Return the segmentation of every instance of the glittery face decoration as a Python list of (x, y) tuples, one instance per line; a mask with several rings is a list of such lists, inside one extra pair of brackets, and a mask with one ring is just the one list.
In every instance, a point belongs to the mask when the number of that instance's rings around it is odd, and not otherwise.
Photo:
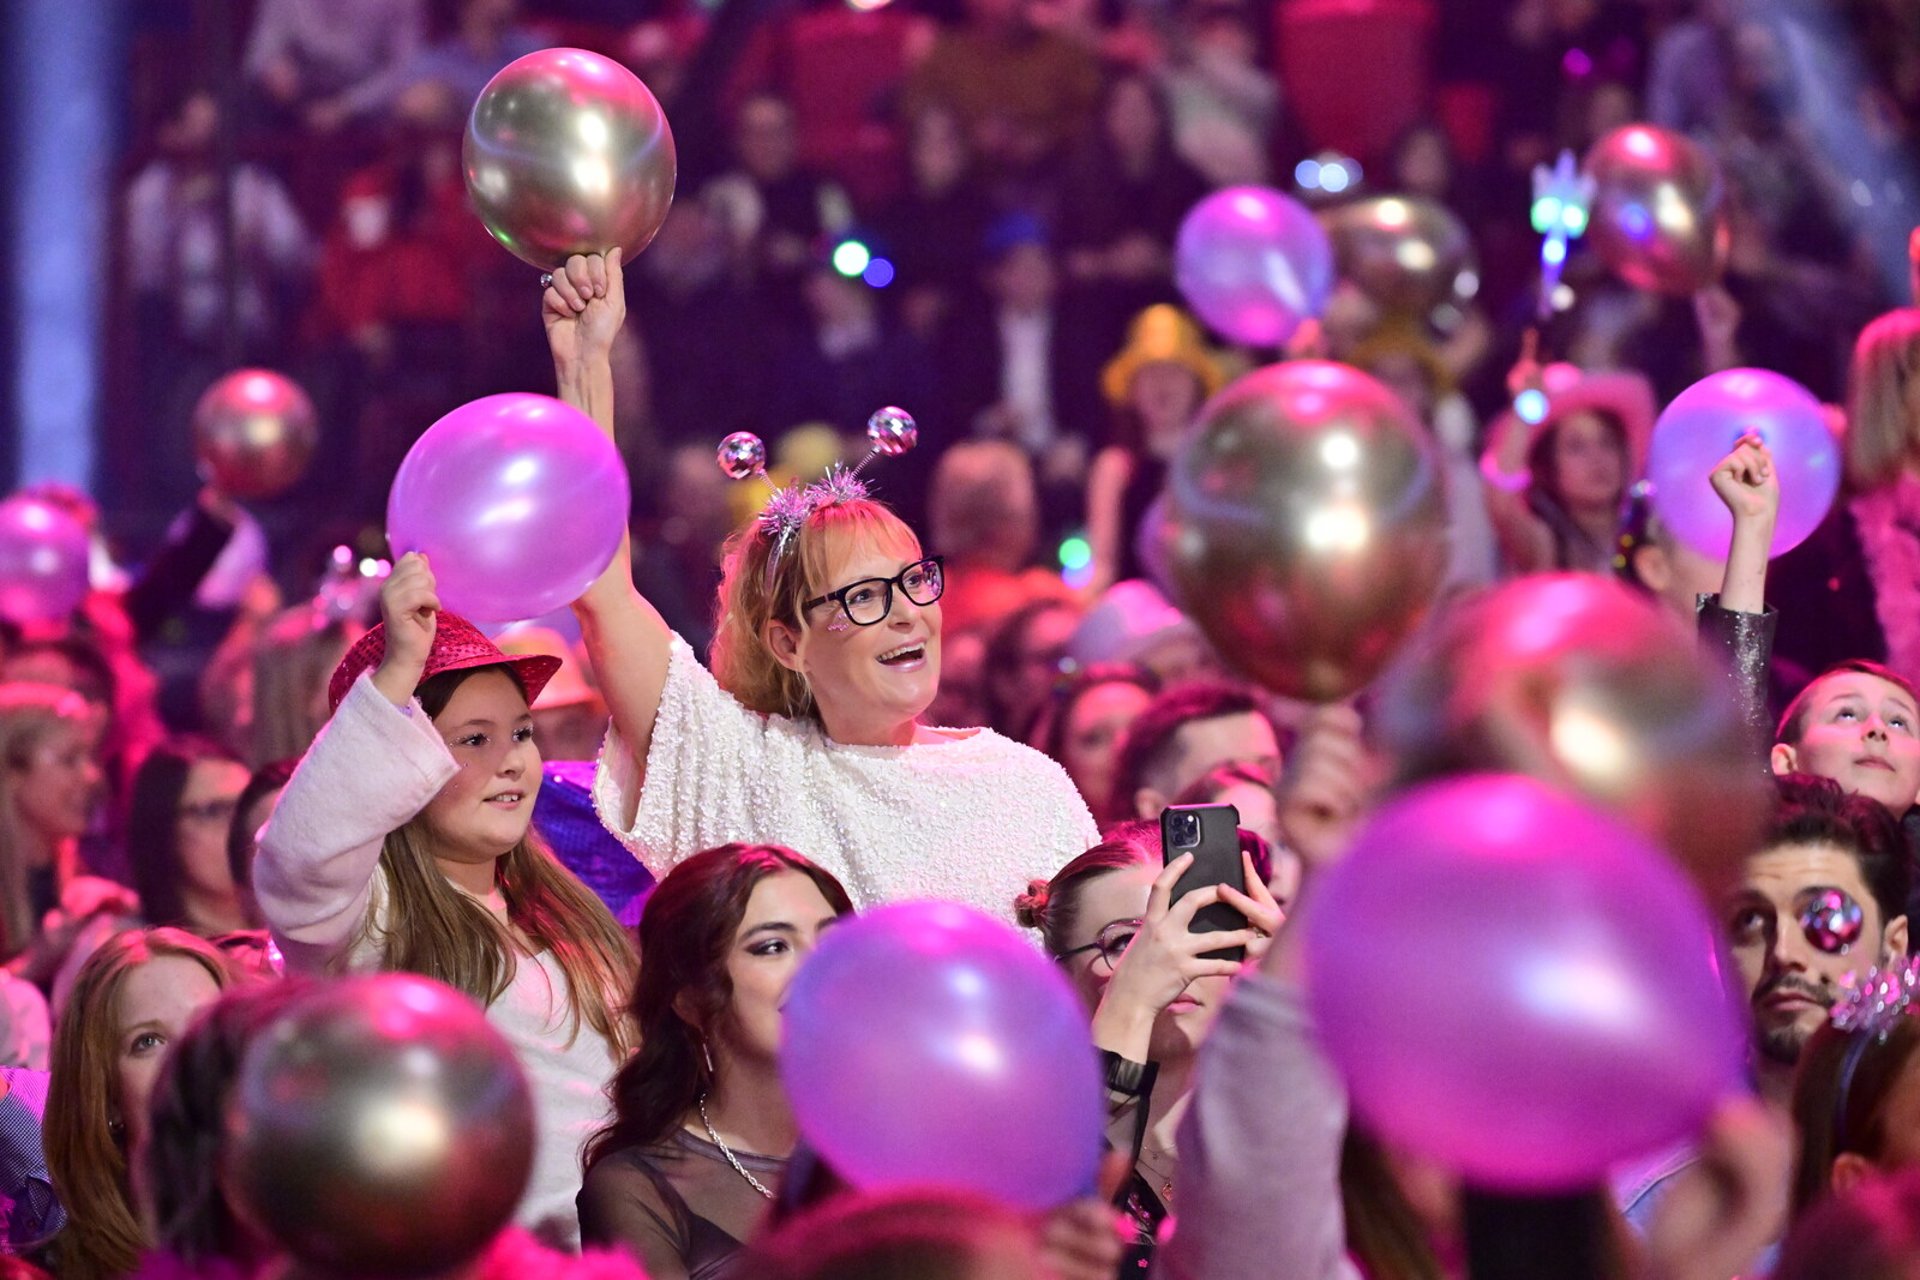
[(1823, 887), (1806, 891), (1799, 900), (1798, 922), (1809, 944), (1824, 954), (1845, 956), (1860, 938), (1864, 928), (1864, 913), (1861, 905), (1845, 892), (1837, 888)]

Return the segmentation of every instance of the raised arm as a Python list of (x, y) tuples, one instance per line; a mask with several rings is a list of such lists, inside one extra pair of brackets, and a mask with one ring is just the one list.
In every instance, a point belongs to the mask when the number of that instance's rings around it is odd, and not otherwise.
[(1780, 501), (1779, 480), (1768, 449), (1758, 434), (1748, 433), (1711, 473), (1711, 485), (1732, 514), (1733, 530), (1719, 601), (1722, 607), (1733, 612), (1763, 614), (1766, 574)]
[[(632, 582), (630, 540), (625, 538), (606, 571), (574, 605), (588, 653), (620, 739), (631, 753), (641, 781), (667, 675), (672, 634), (662, 617), (637, 591)], [(554, 364), (559, 398), (589, 414), (610, 438), (615, 437), (611, 347), (626, 317), (621, 252), (617, 249), (606, 255), (576, 256), (555, 273), (543, 296), (543, 317)]]

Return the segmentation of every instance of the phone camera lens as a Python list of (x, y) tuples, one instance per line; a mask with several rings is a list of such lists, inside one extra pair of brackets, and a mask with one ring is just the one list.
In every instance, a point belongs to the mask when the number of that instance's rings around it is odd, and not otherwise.
[(1190, 848), (1198, 845), (1200, 838), (1200, 823), (1198, 815), (1190, 813), (1182, 813), (1175, 816), (1174, 844), (1180, 848)]

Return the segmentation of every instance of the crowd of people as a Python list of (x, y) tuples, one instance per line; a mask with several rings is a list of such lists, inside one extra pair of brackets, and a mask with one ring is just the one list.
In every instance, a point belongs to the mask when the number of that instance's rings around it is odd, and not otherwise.
[[(1280, 55), (1315, 5), (1206, 0), (1147, 7), (1053, 0), (631, 12), (617, 0), (257, 0), (242, 49), (214, 82), (173, 82), (153, 54), (203, 37), (200, 8), (146, 17), (143, 117), (125, 188), (126, 344), (136, 371), (110, 397), (138, 428), (137, 464), (104, 463), (100, 499), (48, 490), (99, 542), (93, 591), (71, 618), (0, 625), (0, 1276), (333, 1276), (252, 1217), (221, 1161), (246, 1050), (331, 975), (385, 969), (425, 975), (471, 997), (520, 1061), (535, 1101), (533, 1168), (512, 1225), (445, 1275), (1178, 1277), (1885, 1277), (1920, 1265), (1910, 923), (1920, 900), (1920, 332), (1905, 234), (1919, 216), (1920, 31), (1888, 0), (1496, 0), (1372, 5), (1381, 33), (1406, 23), (1431, 75), (1379, 89), (1396, 137), (1329, 131), (1311, 69)], [(1701, 661), (1713, 700), (1748, 732), (1735, 789), (1677, 813), (1632, 793), (1607, 797), (1664, 838), (1718, 913), (1726, 977), (1750, 1012), (1750, 1084), (1688, 1141), (1550, 1206), (1580, 1228), (1528, 1235), (1541, 1205), (1493, 1194), (1353, 1116), (1308, 1012), (1299, 923), (1366, 817), (1416, 780), (1496, 765), (1580, 789), (1580, 769), (1529, 765), (1498, 680), (1500, 618), (1536, 583), (1579, 582), (1608, 633), (1532, 645), (1522, 665), (1544, 687)], [(807, 1148), (779, 1064), (791, 980), (836, 923), (884, 903), (950, 899), (1025, 930), (1077, 993), (1105, 1076), (1109, 1151), (1099, 1187), (1038, 1215), (943, 1188), (854, 1189)], [(1246, 683), (1169, 592), (1151, 530), (1154, 504), (1206, 398), (1258, 362), (1310, 356), (1349, 362), (1398, 392), (1446, 475), (1449, 560), (1434, 618), (1407, 643), (1421, 674), (1346, 702), (1306, 706)], [(443, 610), (431, 561), (390, 552), (377, 524), (394, 467), (428, 422), (477, 394), (551, 390), (616, 440), (634, 478), (632, 537), (569, 612), (503, 627)], [(467, 210), (459, 154), (466, 107), (511, 58), (564, 38), (628, 62), (663, 101), (681, 153), (679, 199), (644, 252), (574, 257), (539, 287)], [(1347, 279), (1283, 352), (1220, 345), (1181, 307), (1174, 234), (1195, 200), (1237, 182), (1289, 186), (1311, 203), (1396, 193), (1444, 203), (1472, 230), (1480, 258), (1445, 303), (1415, 314)], [(1713, 153), (1726, 181), (1726, 270), (1691, 299), (1637, 292), (1578, 249), (1543, 310), (1527, 199), (1532, 166), (1637, 119), (1688, 132)], [(1822, 528), (1770, 562), (1784, 468), (1749, 434), (1705, 477), (1732, 519), (1730, 551), (1714, 560), (1672, 535), (1640, 487), (1658, 407), (1703, 375), (1748, 364), (1789, 374), (1831, 404), (1846, 480)], [(188, 409), (212, 377), (244, 359), (289, 370), (321, 407), (323, 451), (300, 488), (249, 508), (195, 474)], [(1174, 894), (1191, 859), (1161, 845), (1165, 808), (1232, 804), (1243, 855), (1232, 881)], [(918, 419), (921, 446), (848, 476), (869, 414), (892, 404)], [(713, 449), (737, 428), (767, 437), (774, 486), (725, 479)], [(1455, 753), (1407, 750), (1407, 698), (1423, 715), (1477, 717)], [(1676, 730), (1633, 777), (1706, 747)], [(1225, 907), (1236, 928), (1195, 933), (1195, 916)]]

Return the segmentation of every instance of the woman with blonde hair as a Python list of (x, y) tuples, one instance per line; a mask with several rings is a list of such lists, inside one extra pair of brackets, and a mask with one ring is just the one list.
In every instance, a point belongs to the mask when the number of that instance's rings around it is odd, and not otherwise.
[(530, 828), (542, 776), (529, 705), (561, 664), (551, 656), (509, 657), (464, 619), (441, 612), (428, 562), (415, 554), (404, 557), (381, 589), (382, 622), (354, 645), (333, 675), (328, 694), (333, 716), (293, 773), (262, 833), (253, 873), (253, 891), (292, 971), (397, 970), (426, 974), (472, 996), (515, 1049), (534, 1086), (539, 1144), (520, 1222), (565, 1239), (574, 1235), (580, 1146), (605, 1112), (603, 1088), (632, 1045), (622, 1004), (636, 964), (630, 942), (607, 908), (557, 862)]
[[(844, 472), (811, 486), (782, 490), (728, 543), (709, 672), (633, 586), (627, 549), (574, 606), (613, 718), (594, 785), (601, 820), (658, 876), (699, 850), (733, 842), (782, 844), (804, 852), (845, 883), (856, 905), (909, 897), (948, 897), (1006, 917), (1011, 893), (1031, 876), (1095, 842), (1094, 823), (1063, 770), (1033, 750), (987, 730), (949, 730), (919, 723), (939, 689), (944, 568), (903, 521)], [(611, 433), (611, 376), (606, 353), (625, 316), (618, 255), (570, 260), (545, 293), (545, 316), (562, 398), (585, 409)]]
[(120, 932), (93, 954), (81, 969), (56, 1031), (42, 1136), (53, 1187), (67, 1215), (67, 1225), (51, 1246), (62, 1280), (116, 1277), (132, 1271), (149, 1242), (136, 1212), (129, 1176), (130, 1161), (147, 1133), (147, 1103), (168, 1048), (202, 1007), (213, 1002), (233, 981), (226, 962), (212, 945), (175, 928)]
[(1920, 675), (1920, 307), (1887, 311), (1865, 327), (1857, 339), (1849, 371), (1846, 423), (1842, 443), (1844, 482), (1841, 498), (1823, 526), (1803, 544), (1774, 562), (1767, 594), (1781, 612), (1774, 655), (1810, 675), (1852, 658), (1879, 661), (1910, 678)]
[(83, 873), (78, 846), (90, 823), (106, 779), (94, 753), (101, 725), (83, 695), (52, 685), (15, 682), (0, 685), (0, 953), (13, 973), (41, 985), (50, 982), (82, 926), (99, 913), (130, 912), (135, 905), (130, 890)]

